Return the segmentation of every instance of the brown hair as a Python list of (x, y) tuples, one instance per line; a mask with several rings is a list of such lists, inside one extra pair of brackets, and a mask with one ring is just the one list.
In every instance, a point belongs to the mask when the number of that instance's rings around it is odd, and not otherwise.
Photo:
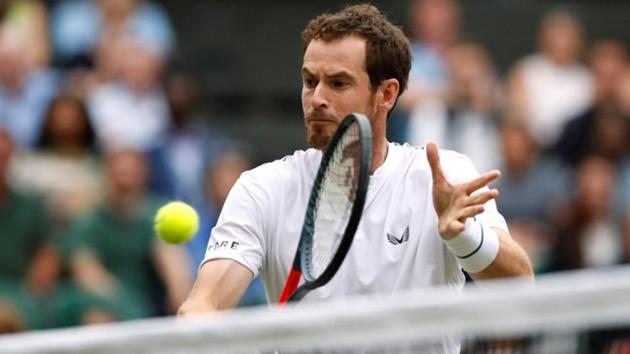
[(394, 78), (398, 80), (400, 87), (398, 95), (402, 94), (406, 88), (411, 64), (411, 54), (409, 42), (401, 29), (392, 24), (376, 7), (368, 4), (349, 6), (334, 14), (326, 13), (321, 15), (310, 21), (302, 34), (304, 52), (311, 41), (319, 39), (326, 41), (331, 41), (352, 35), (356, 35), (366, 40), (366, 49), (365, 68), (369, 76), (371, 85), (375, 89), (383, 80)]

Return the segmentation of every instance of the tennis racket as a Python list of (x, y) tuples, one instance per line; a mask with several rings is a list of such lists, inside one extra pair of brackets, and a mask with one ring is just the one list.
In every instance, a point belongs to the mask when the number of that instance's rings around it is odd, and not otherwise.
[[(366, 196), (372, 157), (372, 135), (369, 120), (363, 115), (354, 113), (347, 116), (338, 127), (323, 155), (310, 195), (299, 243), (293, 263), (279, 302), (283, 304), (289, 301), (299, 301), (310, 291), (324, 285), (330, 281), (341, 265), (350, 247), (360, 220)], [(302, 276), (305, 282), (298, 287)]]

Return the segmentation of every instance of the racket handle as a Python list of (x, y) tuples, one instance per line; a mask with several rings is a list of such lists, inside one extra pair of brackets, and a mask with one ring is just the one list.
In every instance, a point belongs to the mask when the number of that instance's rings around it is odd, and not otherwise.
[(297, 288), (302, 275), (302, 273), (293, 268), (292, 268), (287, 280), (279, 301), (280, 304), (285, 304), (288, 300), (292, 294)]

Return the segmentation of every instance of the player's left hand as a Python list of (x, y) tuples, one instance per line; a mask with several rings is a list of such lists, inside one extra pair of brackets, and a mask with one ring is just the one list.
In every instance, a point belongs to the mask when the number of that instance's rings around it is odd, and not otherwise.
[(465, 183), (457, 184), (453, 184), (449, 183), (441, 167), (437, 146), (433, 143), (428, 143), (426, 147), (428, 161), (431, 169), (433, 181), (432, 191), (434, 207), (438, 217), (438, 231), (441, 237), (448, 240), (464, 231), (466, 219), (478, 215), (484, 211), (484, 203), (497, 197), (499, 193), (497, 189), (492, 189), (476, 193), (475, 192), (486, 186), (491, 182), (498, 178), (501, 173), (497, 170), (493, 170), (485, 173), (473, 180)]

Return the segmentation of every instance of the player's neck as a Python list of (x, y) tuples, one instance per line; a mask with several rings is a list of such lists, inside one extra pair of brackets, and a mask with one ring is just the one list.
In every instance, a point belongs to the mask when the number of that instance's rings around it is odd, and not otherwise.
[(371, 175), (384, 163), (387, 156), (388, 150), (388, 144), (386, 139), (384, 136), (380, 138), (374, 138), (373, 143), (373, 150), (371, 170)]

